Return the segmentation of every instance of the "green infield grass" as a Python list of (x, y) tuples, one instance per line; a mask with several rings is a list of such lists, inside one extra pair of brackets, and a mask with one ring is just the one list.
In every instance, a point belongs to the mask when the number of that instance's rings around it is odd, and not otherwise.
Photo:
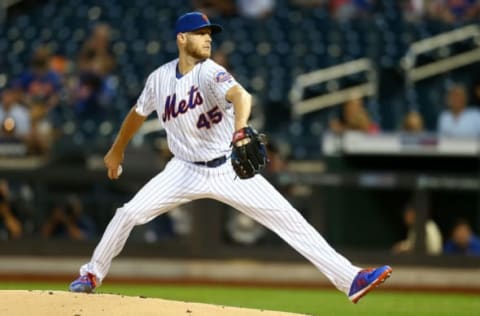
[[(182, 301), (210, 303), (212, 304), (271, 310), (285, 311), (319, 316), (328, 315), (340, 316), (345, 315), (366, 315), (373, 316), (396, 315), (400, 316), (409, 315), (455, 316), (480, 315), (480, 299), (477, 295), (410, 292), (393, 292), (380, 288), (371, 293), (355, 305), (349, 302), (343, 294), (335, 290), (257, 288), (253, 287), (173, 285), (151, 285), (111, 284), (107, 283), (98, 289), (97, 293), (102, 293), (152, 297)], [(67, 290), (68, 284), (57, 283), (0, 282), (0, 289), (39, 290)]]

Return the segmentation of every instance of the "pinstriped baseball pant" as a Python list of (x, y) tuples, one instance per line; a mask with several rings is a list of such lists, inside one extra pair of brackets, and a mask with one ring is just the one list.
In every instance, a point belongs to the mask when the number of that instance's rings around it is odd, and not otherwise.
[(215, 199), (233, 207), (270, 229), (318, 268), (339, 290), (347, 294), (354, 278), (360, 269), (334, 250), (325, 240), (281, 194), (267, 181), (261, 175), (245, 180), (237, 179), (232, 167), (228, 162), (216, 168), (210, 168), (173, 158), (162, 171), (141, 188), (131, 200), (118, 209), (106, 229), (101, 240), (97, 246), (90, 261), (81, 267), (80, 274), (93, 273), (100, 284), (107, 275), (113, 258), (119, 254), (134, 226), (144, 224), (179, 205), (196, 199), (207, 198)]

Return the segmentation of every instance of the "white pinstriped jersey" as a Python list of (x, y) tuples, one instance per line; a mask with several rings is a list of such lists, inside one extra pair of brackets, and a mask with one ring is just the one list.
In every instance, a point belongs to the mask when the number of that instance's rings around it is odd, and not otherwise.
[(141, 115), (146, 116), (156, 110), (158, 118), (166, 131), (169, 148), (175, 157), (187, 161), (208, 161), (228, 153), (232, 136), (234, 131), (234, 118), (233, 105), (226, 100), (225, 95), (230, 88), (238, 84), (234, 78), (221, 66), (209, 59), (199, 63), (190, 71), (183, 76), (179, 75), (177, 70), (178, 58), (159, 67), (149, 75), (144, 88), (137, 102), (136, 112)]

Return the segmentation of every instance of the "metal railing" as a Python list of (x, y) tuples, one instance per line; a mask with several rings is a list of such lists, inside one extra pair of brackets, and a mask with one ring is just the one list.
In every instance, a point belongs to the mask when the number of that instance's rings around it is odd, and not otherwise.
[[(289, 98), (292, 105), (292, 114), (296, 117), (342, 103), (354, 97), (376, 96), (378, 91), (377, 72), (374, 65), (370, 59), (366, 58), (363, 58), (331, 67), (314, 71), (309, 73), (302, 74), (296, 77), (293, 85), (290, 91)], [(313, 97), (308, 99), (304, 99), (304, 95), (305, 89), (311, 86), (359, 73), (367, 72), (366, 82), (346, 88), (340, 89), (318, 96)]]
[[(405, 73), (405, 78), (407, 87), (413, 86), (415, 82), (464, 66), (480, 61), (480, 25), (470, 25), (451, 31), (447, 32), (425, 39), (412, 43), (406, 54), (402, 59), (401, 63)], [(448, 48), (448, 46), (459, 42), (463, 42), (472, 39), (475, 46), (469, 50), (445, 57), (420, 66), (415, 66), (419, 55), (441, 49)]]

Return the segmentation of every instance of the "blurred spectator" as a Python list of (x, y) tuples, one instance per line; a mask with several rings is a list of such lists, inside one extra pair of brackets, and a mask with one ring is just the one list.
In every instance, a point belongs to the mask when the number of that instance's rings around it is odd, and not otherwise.
[(276, 5), (274, 0), (236, 0), (237, 4), (237, 9), (240, 16), (247, 18), (258, 19), (262, 19), (266, 18), (272, 14), (274, 10)]
[(378, 133), (380, 130), (379, 126), (373, 121), (364, 106), (363, 99), (357, 98), (353, 98), (343, 104), (339, 120), (336, 118), (330, 121), (330, 130), (336, 133), (341, 133), (345, 131), (358, 131), (373, 134)]
[(31, 131), (31, 125), (30, 114), (26, 107), (17, 102), (17, 94), (14, 89), (7, 87), (1, 93), (0, 116), (0, 120), (2, 127), (0, 133), (0, 138), (6, 138), (17, 139), (23, 141), (27, 141)]
[(461, 219), (456, 222), (451, 232), (450, 239), (446, 243), (444, 249), (444, 253), (449, 254), (477, 255), (480, 255), (480, 238), (474, 234), (470, 225), (465, 219)]
[[(417, 210), (412, 206), (407, 206), (403, 214), (403, 219), (407, 229), (407, 238), (395, 244), (392, 248), (393, 252), (398, 254), (403, 253), (409, 253), (413, 252), (415, 245), (416, 239), (415, 228), (416, 216)], [(440, 231), (438, 227), (434, 221), (428, 218), (425, 224), (425, 249), (427, 254), (432, 255), (439, 255), (442, 251), (442, 236)]]
[(144, 238), (147, 243), (153, 243), (163, 239), (168, 239), (173, 237), (174, 235), (170, 218), (167, 212), (167, 216), (162, 216), (158, 217), (151, 221), (147, 223), (145, 227)]
[(17, 218), (12, 210), (10, 198), (10, 191), (9, 186), (7, 181), (3, 179), (0, 179), (0, 239), (4, 240), (11, 239), (17, 239), (21, 237), (23, 232), (22, 224)]
[(375, 0), (330, 0), (329, 4), (331, 15), (336, 19), (341, 22), (345, 22), (352, 19), (357, 18), (361, 18), (370, 16), (373, 12), (375, 7)]
[(204, 13), (209, 16), (213, 17), (218, 15), (229, 16), (236, 14), (236, 8), (235, 4), (233, 0), (192, 0), (193, 5), (196, 10)]
[(192, 221), (193, 219), (187, 205), (182, 205), (168, 212), (165, 216), (161, 216), (146, 224), (146, 230), (144, 234), (144, 238), (146, 242), (151, 243), (156, 242), (161, 239), (177, 237), (184, 237), (189, 235), (192, 230)]
[(90, 37), (85, 41), (80, 51), (77, 62), (77, 73), (92, 73), (97, 75), (101, 78), (105, 78), (112, 73), (116, 65), (116, 59), (111, 46), (111, 29), (109, 25), (102, 23), (95, 26)]
[(419, 21), (425, 16), (428, 11), (428, 9), (431, 5), (432, 0), (401, 0), (400, 4), (405, 20), (412, 22)]
[(191, 213), (186, 205), (181, 207), (178, 207), (171, 211), (167, 215), (169, 216), (172, 223), (173, 232), (178, 236), (187, 236), (192, 232), (193, 219)]
[(66, 56), (59, 54), (55, 54), (51, 56), (49, 65), (50, 69), (56, 73), (61, 77), (63, 77), (72, 72), (72, 70), (73, 66), (71, 62)]
[(410, 133), (419, 133), (424, 131), (424, 126), (423, 119), (419, 112), (415, 111), (412, 110), (407, 113), (404, 118), (402, 124), (402, 131)]
[(83, 206), (79, 198), (75, 196), (69, 196), (65, 202), (54, 206), (51, 210), (50, 215), (42, 226), (41, 233), (44, 238), (66, 238), (76, 240), (84, 240), (91, 239), (95, 237), (96, 230), (94, 222), (91, 218), (84, 213)]
[(51, 53), (49, 48), (45, 46), (40, 46), (35, 51), (32, 58), (30, 69), (25, 72), (15, 81), (14, 85), (21, 89), (23, 103), (30, 109), (31, 127), (31, 131), (29, 139), (29, 154), (42, 155), (48, 153), (54, 138), (54, 130), (49, 115), (58, 106), (60, 99), (60, 95), (62, 88), (60, 76), (50, 68), (50, 63)]
[(455, 84), (449, 88), (447, 95), (447, 105), (449, 109), (442, 112), (439, 118), (438, 131), (441, 135), (460, 137), (480, 137), (480, 111), (475, 108), (467, 108), (467, 95), (465, 87), (463, 85)]
[(237, 244), (244, 245), (253, 245), (259, 243), (263, 237), (267, 234), (267, 229), (263, 226), (246, 215), (234, 209), (230, 209), (226, 225), (226, 229), (228, 236), (230, 240)]
[(83, 121), (89, 119), (97, 121), (102, 121), (105, 117), (109, 101), (109, 97), (104, 94), (104, 88), (102, 80), (100, 77), (92, 73), (84, 73), (80, 75), (78, 85), (73, 92), (73, 99), (72, 101), (76, 120)]
[(62, 89), (60, 76), (57, 73), (50, 69), (50, 64), (51, 52), (49, 48), (45, 46), (39, 46), (34, 52), (30, 64), (30, 69), (26, 71), (16, 80), (15, 85), (21, 88), (23, 95), (23, 101), (31, 110), (32, 120), (37, 121), (43, 119), (49, 111), (58, 105), (60, 99), (59, 95)]
[(72, 89), (72, 98), (71, 102), (73, 105), (76, 119), (81, 122), (88, 120), (92, 120), (97, 123), (104, 120), (109, 106), (116, 94), (116, 85), (113, 75), (117, 62), (112, 48), (111, 37), (112, 30), (108, 24), (100, 23), (95, 26), (90, 37), (84, 43), (78, 56), (77, 63), (77, 80)]
[(66, 97), (68, 98), (68, 95), (72, 89), (75, 83), (75, 65), (73, 61), (63, 54), (55, 53), (50, 56), (49, 68), (58, 75), (60, 80), (63, 93), (61, 100)]
[(480, 17), (480, 2), (477, 0), (437, 0), (433, 2), (429, 11), (431, 16), (442, 21), (450, 24), (461, 23), (465, 22), (474, 21)]
[(36, 226), (38, 223), (36, 219), (37, 218), (36, 214), (38, 214), (38, 204), (35, 198), (35, 193), (33, 189), (30, 184), (22, 181), (15, 181), (13, 180), (9, 182), (10, 190), (11, 204), (15, 214), (22, 224), (23, 230), (23, 236), (33, 236), (36, 232)]

